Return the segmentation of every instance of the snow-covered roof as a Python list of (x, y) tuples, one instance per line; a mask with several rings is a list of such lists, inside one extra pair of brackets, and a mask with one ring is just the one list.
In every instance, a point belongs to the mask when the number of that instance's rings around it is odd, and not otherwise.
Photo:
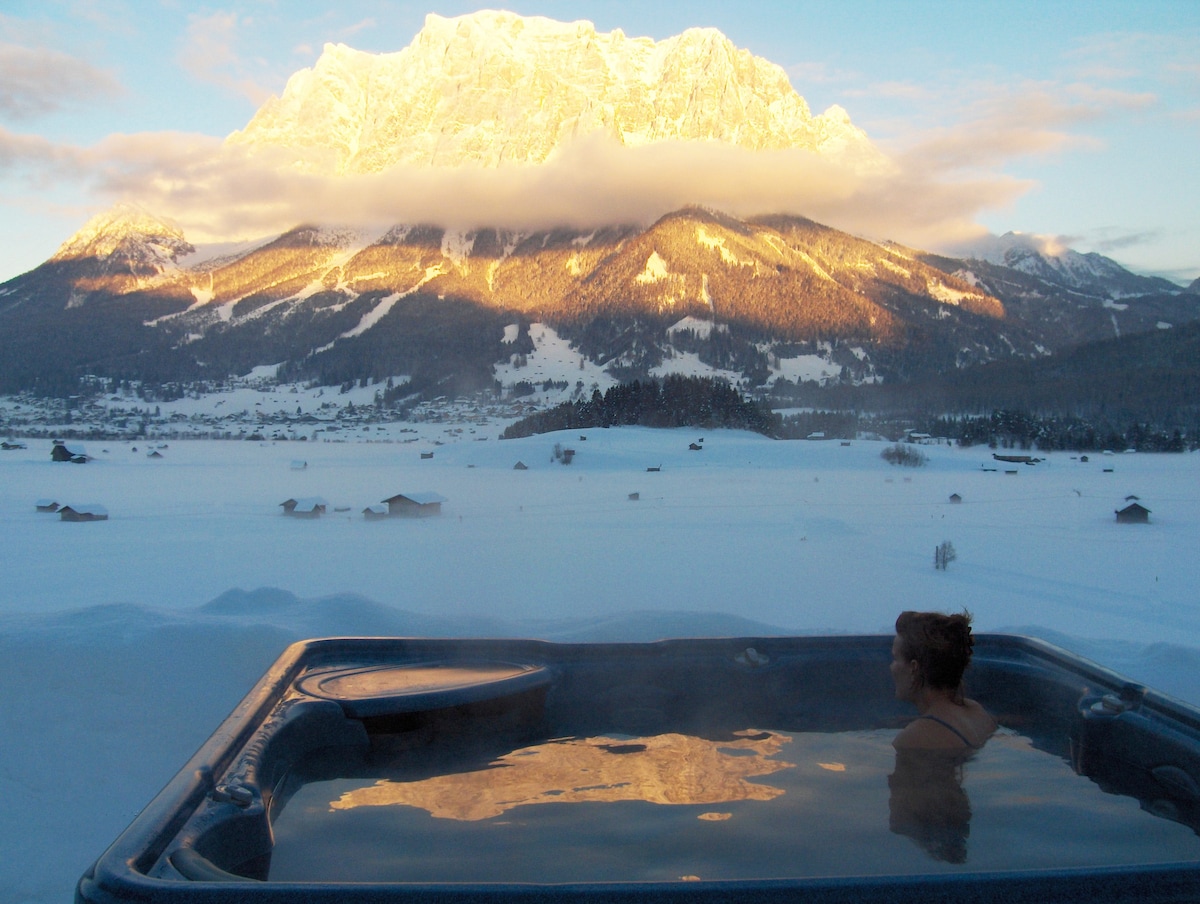
[(95, 503), (89, 503), (87, 504), (65, 505), (60, 508), (60, 511), (69, 510), (78, 514), (101, 516), (107, 516), (108, 512), (105, 506)]
[(382, 501), (386, 503), (405, 499), (419, 505), (426, 505), (447, 502), (446, 498), (435, 492), (418, 492), (414, 493), (408, 493), (398, 494)]
[(293, 511), (297, 513), (307, 513), (325, 509), (325, 503), (319, 501), (315, 499), (311, 498), (302, 501), (298, 501)]
[(328, 506), (327, 502), (323, 497), (317, 496), (311, 497), (302, 497), (289, 499), (279, 504), (286, 508), (290, 507), (291, 510), (297, 512), (311, 512), (318, 508), (324, 508)]

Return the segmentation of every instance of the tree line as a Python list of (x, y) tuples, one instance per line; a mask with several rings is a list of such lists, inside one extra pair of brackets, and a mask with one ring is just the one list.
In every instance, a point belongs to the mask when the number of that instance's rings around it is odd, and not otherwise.
[(660, 379), (635, 380), (610, 387), (604, 394), (595, 389), (590, 398), (563, 403), (551, 409), (533, 414), (509, 426), (501, 436), (504, 440), (560, 430), (635, 425), (658, 427), (688, 427), (746, 429), (772, 436), (777, 434), (780, 423), (779, 417), (764, 403), (746, 399), (726, 381), (709, 377), (670, 375)]
[(828, 439), (852, 439), (865, 436), (897, 440), (919, 433), (951, 442), (963, 447), (983, 445), (993, 449), (1010, 449), (1084, 452), (1133, 449), (1145, 452), (1181, 452), (1200, 449), (1200, 427), (1168, 427), (1138, 419), (1113, 419), (1055, 415), (1040, 415), (1017, 409), (995, 409), (990, 414), (967, 415), (945, 415), (827, 410), (812, 410), (787, 415), (782, 418), (777, 435), (785, 439), (801, 439), (820, 432)]

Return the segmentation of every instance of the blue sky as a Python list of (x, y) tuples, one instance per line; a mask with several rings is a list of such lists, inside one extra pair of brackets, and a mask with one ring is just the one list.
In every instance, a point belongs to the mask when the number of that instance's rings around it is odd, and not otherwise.
[[(815, 114), (836, 103), (890, 156), (917, 161), (937, 185), (981, 187), (958, 214), (996, 233), (1017, 230), (1059, 237), (1079, 251), (1097, 250), (1136, 270), (1188, 282), (1200, 272), (1200, 2), (920, 2), (666, 2), (515, 0), (502, 8), (564, 20), (589, 19), (599, 30), (664, 39), (693, 26), (716, 26), (736, 44), (783, 67)], [(396, 52), (410, 43), (430, 11), (450, 17), (499, 4), (346, 0), (336, 5), (298, 0), (200, 4), (178, 0), (6, 0), (0, 14), (0, 281), (40, 264), (92, 214), (109, 207), (139, 174), (153, 172), (143, 163), (168, 148), (179, 154), (243, 127), (266, 97), (281, 92), (290, 73), (313, 64), (326, 41), (374, 52)], [(913, 241), (904, 234), (871, 236)]]

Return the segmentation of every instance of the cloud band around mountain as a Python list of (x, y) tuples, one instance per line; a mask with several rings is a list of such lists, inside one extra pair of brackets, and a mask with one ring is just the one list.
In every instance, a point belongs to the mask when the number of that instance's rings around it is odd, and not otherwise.
[(582, 228), (620, 222), (649, 223), (661, 215), (687, 205), (709, 206), (742, 217), (771, 213), (795, 213), (857, 234), (935, 249), (981, 233), (974, 219), (982, 210), (1013, 202), (1030, 184), (998, 174), (959, 179), (903, 158), (888, 168), (859, 169), (803, 150), (750, 151), (719, 143), (673, 142), (630, 148), (597, 134), (581, 138), (541, 164), (441, 168), (398, 165), (378, 174), (330, 177), (300, 170), (293, 153), (276, 149), (248, 149), (196, 134), (164, 133), (111, 136), (89, 149), (50, 149), (8, 133), (0, 137), (0, 166), (30, 165), (35, 170), (53, 165), (57, 175), (72, 172), (108, 201), (131, 201), (180, 223), (192, 241), (218, 241), (276, 233), (303, 223), (375, 226), (423, 222), (464, 227), (489, 226), (528, 229), (568, 226)]

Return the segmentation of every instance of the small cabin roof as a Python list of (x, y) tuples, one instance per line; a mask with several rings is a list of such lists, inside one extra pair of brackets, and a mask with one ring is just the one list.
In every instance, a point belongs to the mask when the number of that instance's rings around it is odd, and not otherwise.
[(58, 511), (70, 511), (79, 514), (100, 516), (102, 515), (107, 516), (108, 512), (105, 506), (97, 503), (86, 503), (88, 504), (66, 505), (62, 506)]
[(1150, 510), (1136, 501), (1117, 511), (1118, 514), (1122, 514), (1139, 512), (1143, 512), (1149, 514)]
[(326, 503), (315, 498), (309, 498), (302, 500), (298, 500), (292, 511), (296, 513), (307, 513), (322, 510), (326, 507)]
[(279, 504), (285, 506), (293, 506), (298, 508), (303, 505), (314, 505), (327, 506), (328, 504), (324, 498), (319, 496), (311, 497), (299, 497), (291, 498)]
[(381, 501), (385, 503), (390, 503), (402, 500), (406, 500), (418, 505), (426, 505), (442, 503), (448, 500), (436, 492), (426, 492), (421, 492), (397, 494)]

